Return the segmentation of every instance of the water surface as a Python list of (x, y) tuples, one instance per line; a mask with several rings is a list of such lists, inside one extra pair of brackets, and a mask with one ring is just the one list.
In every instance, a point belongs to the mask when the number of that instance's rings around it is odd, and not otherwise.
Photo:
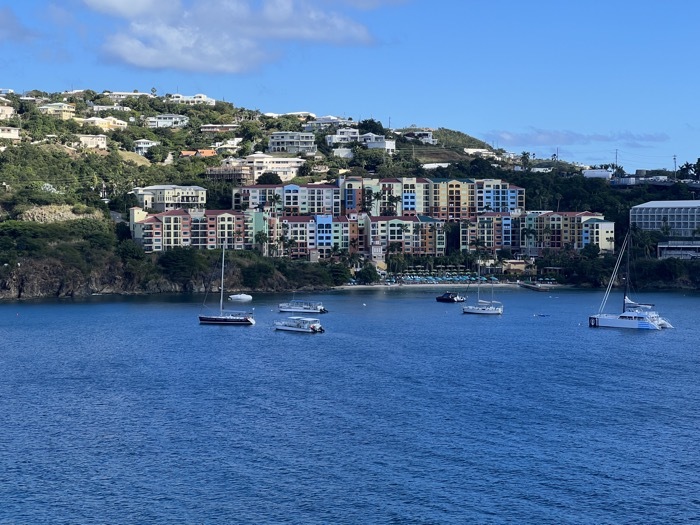
[(700, 297), (675, 293), (645, 295), (677, 328), (659, 332), (588, 329), (587, 316), (597, 310), (602, 293), (570, 292), (540, 293), (519, 289), (497, 290), (506, 312), (500, 318), (463, 315), (459, 306), (434, 301), (443, 290), (418, 287), (381, 287), (296, 297), (322, 300), (330, 312), (320, 317), (327, 333), (310, 335), (274, 331), (275, 305), (289, 296), (258, 295), (244, 307), (255, 308), (257, 323), (254, 327), (198, 326), (203, 297), (92, 298), (82, 301), (50, 301), (0, 305), (0, 371), (0, 523), (682, 523), (700, 519), (700, 407), (697, 309)]

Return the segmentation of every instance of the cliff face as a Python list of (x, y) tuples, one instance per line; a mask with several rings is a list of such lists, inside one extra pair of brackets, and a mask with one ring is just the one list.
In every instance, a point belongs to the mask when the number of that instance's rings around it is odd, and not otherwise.
[(14, 268), (4, 268), (0, 273), (0, 299), (11, 300), (53, 297), (78, 297), (96, 294), (141, 294), (175, 292), (182, 292), (184, 287), (161, 278), (150, 280), (146, 282), (129, 280), (124, 275), (120, 268), (106, 267), (92, 272), (86, 276), (79, 269), (64, 266), (60, 261), (49, 259), (44, 260), (26, 260), (20, 263)]
[[(114, 259), (85, 275), (80, 269), (66, 265), (55, 259), (25, 259), (14, 267), (0, 267), (0, 300), (17, 300), (56, 297), (83, 297), (95, 294), (136, 295), (166, 293), (203, 293), (208, 290), (218, 292), (220, 279), (210, 274), (182, 283), (174, 282), (152, 272), (145, 275), (131, 275), (120, 261)], [(260, 281), (253, 291), (243, 286), (240, 269), (232, 268), (225, 277), (225, 290), (232, 291), (285, 292), (293, 288), (285, 278), (277, 272)], [(328, 288), (322, 286), (318, 289)]]

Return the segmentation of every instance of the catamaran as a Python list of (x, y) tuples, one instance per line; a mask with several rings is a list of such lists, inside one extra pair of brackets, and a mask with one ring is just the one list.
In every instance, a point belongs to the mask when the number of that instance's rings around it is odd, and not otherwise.
[[(589, 316), (589, 326), (595, 328), (601, 327), (635, 329), (642, 330), (659, 330), (673, 327), (669, 321), (653, 310), (654, 304), (636, 302), (629, 298), (630, 274), (629, 266), (630, 252), (630, 230), (625, 237), (602, 302), (597, 313)], [(603, 313), (620, 268), (622, 259), (626, 253), (626, 267), (625, 290), (623, 295), (622, 314)]]

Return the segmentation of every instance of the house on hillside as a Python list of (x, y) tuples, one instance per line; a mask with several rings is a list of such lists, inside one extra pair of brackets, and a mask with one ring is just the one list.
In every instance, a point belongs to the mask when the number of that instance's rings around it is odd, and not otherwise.
[(186, 126), (189, 122), (189, 117), (181, 115), (171, 114), (161, 114), (156, 116), (147, 117), (144, 122), (145, 126), (149, 128), (181, 128)]
[(369, 149), (379, 149), (383, 150), (390, 155), (393, 155), (396, 151), (396, 141), (389, 139), (382, 135), (378, 135), (373, 133), (367, 133), (359, 136), (359, 142), (364, 145)]
[(206, 206), (206, 201), (207, 189), (197, 186), (159, 185), (155, 185), (141, 188), (139, 187), (133, 189), (131, 193), (136, 197), (139, 204), (142, 208), (154, 210), (158, 212), (162, 212), (177, 209), (204, 209)]
[(74, 119), (84, 126), (96, 126), (104, 131), (123, 130), (127, 128), (128, 124), (124, 121), (111, 116), (102, 118), (100, 117), (91, 117), (83, 119)]
[(325, 138), (327, 145), (332, 146), (336, 144), (347, 144), (360, 141), (360, 135), (358, 129), (354, 128), (342, 128), (337, 130), (335, 134), (327, 135)]
[(207, 96), (203, 94), (197, 94), (190, 96), (183, 95), (179, 94), (173, 94), (166, 97), (166, 102), (172, 102), (177, 104), (192, 105), (204, 105), (215, 106), (216, 100)]
[(62, 120), (67, 120), (71, 119), (75, 117), (75, 105), (59, 102), (57, 103), (52, 103), (43, 105), (36, 108), (43, 114), (60, 118)]
[(338, 128), (344, 127), (345, 128), (356, 125), (352, 120), (333, 116), (323, 116), (306, 122), (303, 127), (304, 131), (311, 132), (322, 130), (332, 126)]
[(134, 152), (142, 156), (144, 156), (150, 148), (155, 146), (160, 145), (160, 142), (147, 139), (139, 139), (134, 141)]
[(198, 149), (196, 150), (184, 150), (180, 152), (180, 158), (193, 157), (212, 157), (217, 155), (216, 151), (212, 149)]
[(16, 113), (15, 109), (11, 106), (7, 105), (0, 105), (0, 120), (6, 120), (12, 118)]
[(107, 149), (107, 136), (100, 134), (101, 135), (96, 135), (78, 134), (79, 142), (80, 146), (90, 149)]
[(404, 137), (410, 140), (415, 140), (427, 145), (435, 145), (438, 143), (437, 139), (434, 139), (432, 130), (416, 128), (414, 130), (413, 128), (408, 131), (404, 131), (403, 134)]
[(13, 127), (0, 127), (0, 139), (15, 141), (20, 141), (20, 129)]
[(299, 168), (305, 164), (306, 160), (297, 157), (289, 158), (277, 157), (259, 152), (242, 158), (229, 157), (223, 160), (220, 166), (207, 168), (206, 177), (211, 180), (219, 180), (232, 181), (238, 184), (253, 184), (261, 174), (268, 172), (277, 174), (282, 181), (289, 181), (297, 176)]
[(314, 155), (317, 151), (317, 147), (315, 143), (315, 136), (313, 133), (284, 131), (285, 132), (275, 132), (270, 135), (268, 151), (272, 153), (277, 153), (281, 152), (295, 154)]
[(129, 98), (140, 98), (138, 97), (154, 98), (154, 94), (135, 91), (131, 92), (118, 92), (103, 92), (103, 95), (107, 97), (114, 102), (120, 102), (125, 100)]

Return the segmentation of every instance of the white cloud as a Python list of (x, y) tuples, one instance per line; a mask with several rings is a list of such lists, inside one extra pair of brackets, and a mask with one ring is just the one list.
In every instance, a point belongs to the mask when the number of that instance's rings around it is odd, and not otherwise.
[(325, 8), (323, 0), (264, 0), (260, 3), (249, 0), (190, 0), (186, 3), (167, 0), (83, 0), (86, 6), (101, 13), (122, 18), (127, 25), (105, 39), (105, 52), (114, 59), (138, 67), (154, 69), (171, 68), (190, 71), (238, 73), (253, 69), (276, 58), (281, 43), (322, 43), (338, 45), (368, 45), (374, 40), (366, 27), (341, 13)]
[(498, 143), (500, 147), (517, 146), (562, 146), (583, 145), (595, 143), (624, 143), (630, 146), (638, 147), (645, 143), (658, 143), (667, 141), (670, 137), (663, 133), (656, 133), (640, 134), (628, 132), (604, 133), (582, 133), (565, 130), (546, 130), (533, 128), (526, 132), (492, 131), (485, 134), (484, 141)]
[(89, 8), (95, 11), (105, 14), (128, 19), (140, 19), (145, 16), (158, 16), (174, 14), (181, 10), (181, 4), (179, 0), (83, 0), (84, 4)]
[(410, 0), (327, 0), (327, 3), (341, 3), (360, 9), (368, 10), (375, 9), (388, 5), (389, 6), (402, 4), (407, 2)]

